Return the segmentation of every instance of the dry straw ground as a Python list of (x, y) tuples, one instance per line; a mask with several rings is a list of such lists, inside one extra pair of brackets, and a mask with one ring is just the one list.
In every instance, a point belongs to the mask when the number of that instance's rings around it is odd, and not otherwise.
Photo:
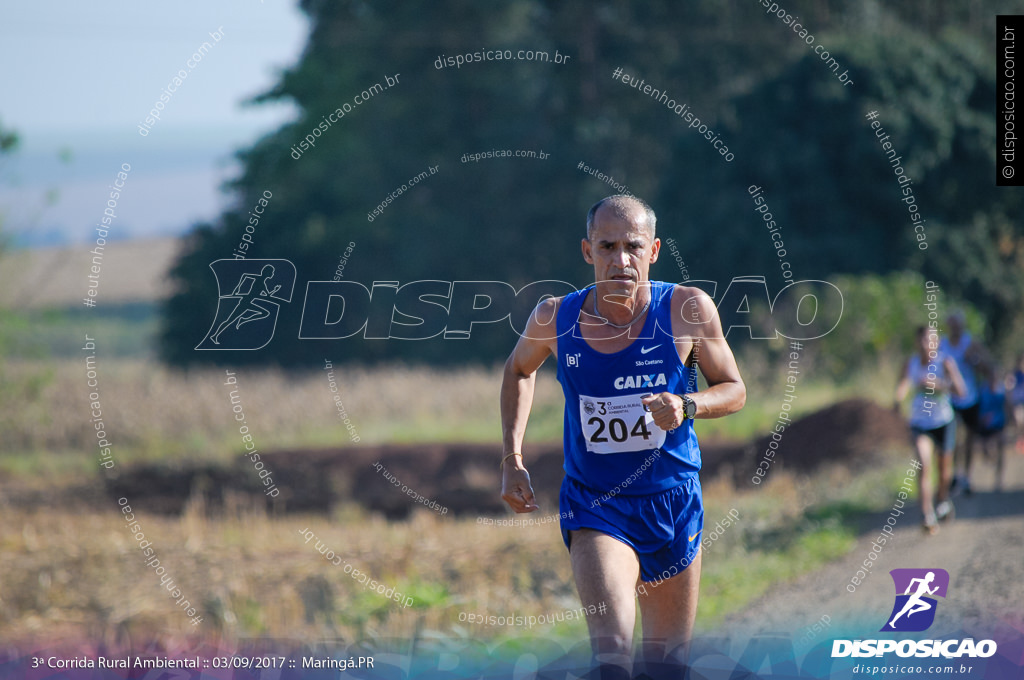
[[(264, 511), (238, 506), (217, 515), (194, 503), (180, 516), (166, 517), (145, 512), (145, 493), (129, 499), (162, 564), (204, 620), (194, 628), (143, 559), (113, 500), (103, 494), (83, 359), (49, 364), (7, 364), (0, 368), (0, 513), (0, 641), (87, 639), (119, 645), (146, 637), (202, 634), (205, 639), (263, 636), (303, 640), (338, 637), (352, 639), (440, 634), (482, 639), (541, 635), (580, 639), (586, 634), (580, 621), (528, 630), (518, 626), (499, 629), (459, 622), (459, 613), (537, 616), (579, 607), (557, 523), (515, 527), (488, 525), (418, 509), (408, 522), (390, 523), (353, 505), (339, 507), (332, 516), (269, 517)], [(808, 509), (829, 507), (844, 499), (881, 506), (890, 495), (886, 469), (865, 476), (834, 470), (811, 480), (780, 474), (761, 490), (740, 492), (724, 481), (705, 482), (706, 518), (712, 524), (736, 507), (742, 520), (723, 534), (706, 556), (699, 625), (705, 628), (778, 582), (841, 554), (852, 543), (851, 531), (835, 508), (808, 517)], [(97, 366), (102, 417), (119, 467), (145, 461), (226, 462), (236, 457), (241, 445), (222, 369), (177, 374), (144, 363), (104, 361), (101, 347)], [(363, 443), (394, 441), (496, 440), (498, 370), (434, 371), (400, 368), (383, 371), (337, 370), (335, 378), (348, 413)], [(247, 421), (261, 449), (316, 445), (345, 447), (350, 435), (339, 419), (325, 370), (318, 368), (304, 375), (236, 369), (238, 391)], [(551, 375), (539, 380), (532, 437), (547, 440), (559, 437), (562, 396)], [(321, 542), (354, 567), (414, 600), (407, 609), (364, 587), (301, 538), (302, 529), (312, 530)], [(69, 494), (81, 494), (80, 503), (66, 502)]]

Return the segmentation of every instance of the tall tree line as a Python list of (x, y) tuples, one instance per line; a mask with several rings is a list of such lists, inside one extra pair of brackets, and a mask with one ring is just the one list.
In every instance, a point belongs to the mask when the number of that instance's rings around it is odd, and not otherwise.
[[(1019, 222), (1019, 191), (994, 187), (994, 14), (961, 3), (846, 3), (797, 1), (784, 3), (855, 84), (845, 85), (805, 40), (758, 0), (674, 3), (606, 0), (589, 3), (519, 0), (485, 3), (451, 0), (430, 3), (303, 0), (312, 28), (303, 57), (255, 102), (292, 100), (303, 115), (238, 153), (245, 170), (228, 189), (238, 195), (237, 208), (195, 228), (173, 273), (177, 292), (163, 308), (162, 358), (174, 365), (221, 361), (310, 366), (319, 355), (366, 362), (399, 359), (435, 362), (500, 360), (516, 337), (508, 324), (477, 328), (467, 341), (298, 340), (305, 280), (330, 280), (350, 241), (356, 244), (343, 273), (347, 281), (496, 280), (520, 287), (534, 280), (560, 279), (582, 288), (589, 270), (578, 255), (587, 207), (615, 189), (578, 169), (580, 162), (616, 179), (657, 208), (661, 239), (673, 238), (692, 277), (727, 283), (733, 276), (764, 275), (773, 294), (784, 284), (777, 252), (747, 188), (762, 187), (798, 280), (918, 268), (989, 315), (995, 339), (1011, 337), (1023, 296), (1024, 239)], [(209, 262), (231, 256), (253, 206), (268, 188), (273, 194), (248, 258), (289, 258), (299, 270), (296, 300), (283, 308), (274, 340), (259, 352), (198, 352), (193, 349), (209, 327), (218, 300)], [(866, 116), (872, 110), (897, 149), (927, 227), (928, 250), (921, 250), (897, 179)], [(731, 163), (688, 121), (653, 97), (612, 77), (617, 67), (682, 103), (735, 154)], [(569, 57), (568, 62), (484, 61), (447, 67), (443, 58), (495, 49), (530, 50)], [(463, 163), (462, 156), (495, 149), (542, 150), (548, 158), (495, 158)], [(352, 108), (303, 151), (298, 145), (323, 118), (348, 102)], [(405, 182), (432, 166), (438, 171), (395, 198), (370, 222), (367, 215)], [(680, 271), (666, 252), (653, 275), (679, 281)], [(353, 96), (394, 76), (398, 83), (354, 106)]]

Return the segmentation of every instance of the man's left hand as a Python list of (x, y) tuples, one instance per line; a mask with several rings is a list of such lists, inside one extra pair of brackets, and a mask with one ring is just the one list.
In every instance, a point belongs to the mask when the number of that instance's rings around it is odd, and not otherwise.
[(641, 398), (643, 405), (649, 409), (653, 416), (655, 424), (660, 428), (667, 431), (672, 430), (682, 425), (685, 420), (685, 408), (681, 397), (668, 391)]

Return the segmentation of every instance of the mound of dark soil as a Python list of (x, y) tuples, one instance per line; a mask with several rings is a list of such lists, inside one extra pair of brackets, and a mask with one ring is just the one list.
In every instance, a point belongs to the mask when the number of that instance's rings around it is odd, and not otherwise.
[[(509, 512), (500, 495), (500, 446), (475, 444), (393, 445), (320, 450), (289, 450), (263, 455), (263, 461), (279, 494), (270, 498), (250, 460), (242, 455), (231, 468), (143, 466), (126, 469), (108, 481), (108, 494), (136, 499), (147, 511), (170, 514), (180, 513), (190, 501), (200, 500), (209, 511), (262, 503), (275, 512), (327, 513), (343, 503), (354, 503), (395, 520), (407, 517), (414, 509), (426, 507), (444, 515), (491, 515)], [(883, 451), (907, 443), (907, 424), (896, 414), (865, 400), (848, 400), (794, 421), (782, 433), (766, 476), (784, 469), (808, 474), (824, 464), (841, 464), (857, 469), (880, 458)], [(770, 435), (744, 445), (703, 443), (703, 480), (726, 474), (738, 485), (748, 484), (769, 447)], [(528, 449), (527, 463), (539, 502), (546, 513), (557, 513), (558, 490), (563, 477), (561, 444), (552, 444)]]
[(825, 465), (834, 464), (846, 466), (855, 471), (882, 459), (885, 451), (903, 446), (910, 450), (909, 431), (905, 420), (897, 413), (864, 399), (852, 399), (840, 402), (794, 421), (778, 434), (775, 450), (769, 447), (774, 437), (768, 435), (743, 445), (702, 446), (704, 466), (702, 476), (711, 477), (721, 474), (729, 474), (737, 486), (748, 484), (763, 461), (770, 461), (764, 477), (781, 470), (800, 473), (810, 473)]
[[(141, 498), (147, 511), (170, 514), (180, 513), (189, 502), (201, 501), (207, 509), (215, 511), (262, 502), (276, 512), (328, 513), (340, 504), (353, 503), (396, 520), (407, 517), (414, 509), (423, 507), (445, 515), (474, 515), (502, 513), (506, 507), (500, 496), (500, 446), (469, 444), (427, 444), (348, 447), (343, 449), (281, 451), (261, 456), (279, 494), (271, 498), (249, 459), (242, 455), (232, 468), (143, 466), (128, 469), (108, 481), (108, 490), (114, 497)], [(562, 478), (562, 452), (560, 444), (531, 448), (529, 466), (535, 490), (544, 508), (557, 513), (557, 494)]]

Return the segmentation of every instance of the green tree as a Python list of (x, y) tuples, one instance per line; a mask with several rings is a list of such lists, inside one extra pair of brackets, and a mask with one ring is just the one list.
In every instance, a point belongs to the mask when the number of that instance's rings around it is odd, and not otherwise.
[[(716, 228), (700, 243), (702, 262), (711, 267), (740, 263), (757, 273), (767, 273), (770, 289), (785, 283), (765, 222), (748, 194), (748, 186), (760, 186), (785, 245), (786, 255), (798, 279), (827, 278), (846, 273), (878, 273), (915, 269), (941, 284), (947, 294), (970, 302), (987, 318), (987, 336), (997, 343), (1012, 342), (1024, 302), (1024, 229), (1020, 227), (1021, 192), (995, 187), (995, 131), (991, 113), (996, 94), (989, 58), (976, 39), (952, 28), (934, 39), (897, 24), (876, 35), (822, 35), (842, 69), (848, 69), (856, 87), (843, 86), (812, 52), (734, 102), (736, 122), (724, 128), (746, 161), (691, 180), (692, 191), (677, 194), (680, 205), (687, 201)], [(880, 141), (892, 143), (902, 173), (913, 181), (901, 183)], [(908, 209), (912, 200), (925, 220), (919, 237)], [(873, 129), (867, 115), (874, 110), (881, 128)]]
[[(801, 1), (790, 4), (857, 84), (847, 88), (789, 28), (757, 3), (700, 1), (683, 5), (607, 0), (586, 4), (533, 0), (502, 0), (484, 5), (463, 0), (439, 0), (427, 11), (410, 3), (303, 0), (313, 28), (302, 59), (256, 102), (287, 100), (296, 103), (302, 116), (239, 153), (245, 171), (228, 189), (237, 196), (237, 207), (194, 229), (173, 274), (177, 292), (164, 307), (161, 356), (175, 365), (218, 360), (309, 365), (311, 355), (370, 361), (406, 358), (432, 362), (501, 359), (515, 339), (509, 326), (475, 329), (470, 342), (298, 341), (303, 281), (329, 279), (349, 241), (357, 243), (344, 277), (368, 285), (375, 280), (502, 280), (518, 287), (534, 280), (560, 278), (580, 287), (588, 282), (588, 270), (577, 255), (586, 207), (614, 189), (576, 169), (580, 161), (623, 182), (658, 208), (660, 236), (676, 238), (693, 276), (727, 283), (733, 275), (764, 275), (774, 293), (784, 282), (776, 252), (746, 188), (763, 186), (797, 279), (920, 268), (990, 314), (1020, 305), (1020, 284), (1005, 282), (1020, 254), (1017, 193), (994, 190), (993, 82), (982, 40), (993, 19), (973, 9), (916, 2), (894, 7)], [(284, 308), (273, 343), (261, 352), (194, 352), (213, 316), (217, 297), (208, 263), (232, 255), (252, 208), (266, 189), (274, 193), (247, 256), (290, 259), (300, 271), (296, 302)], [(929, 251), (919, 251), (897, 184), (864, 115), (874, 108), (900, 151), (928, 226)], [(662, 102), (611, 77), (617, 67), (685, 104), (737, 154), (731, 164)], [(570, 57), (564, 64), (495, 60), (436, 69), (437, 58), (487, 49), (531, 49)], [(398, 81), (345, 114), (300, 155), (294, 147), (330, 113), (387, 77)], [(549, 160), (515, 158), (462, 163), (461, 156), (493, 149), (530, 149), (550, 154)], [(371, 222), (366, 215), (410, 178), (434, 165), (438, 172), (396, 199)], [(958, 235), (968, 227), (979, 253), (973, 271), (958, 270)], [(678, 278), (672, 262), (662, 262), (653, 273), (665, 279)]]

